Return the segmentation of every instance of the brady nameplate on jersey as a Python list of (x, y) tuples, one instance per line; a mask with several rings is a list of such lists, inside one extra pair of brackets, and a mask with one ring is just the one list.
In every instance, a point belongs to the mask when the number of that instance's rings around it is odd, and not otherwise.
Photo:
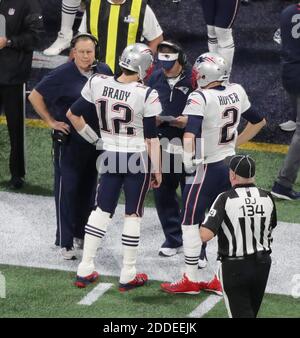
[(106, 96), (106, 97), (127, 102), (127, 101), (131, 94), (130, 92), (118, 89), (105, 86), (104, 86), (102, 94), (102, 96)]

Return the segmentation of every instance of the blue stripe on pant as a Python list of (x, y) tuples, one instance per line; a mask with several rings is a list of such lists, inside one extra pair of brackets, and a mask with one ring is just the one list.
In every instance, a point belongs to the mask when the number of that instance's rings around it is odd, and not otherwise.
[[(183, 193), (185, 182), (185, 177), (184, 173), (174, 173), (174, 169), (170, 167), (169, 173), (163, 173), (161, 186), (157, 189), (154, 189), (154, 196), (157, 213), (162, 226), (163, 231), (166, 239), (161, 247), (166, 248), (176, 248), (182, 246), (182, 235), (180, 213), (181, 208), (179, 204), (179, 200), (177, 194), (177, 189), (180, 184), (181, 193)], [(171, 166), (174, 162), (174, 155), (170, 153), (170, 162)], [(180, 161), (182, 162), (180, 154)]]
[(84, 238), (84, 228), (90, 213), (94, 205), (97, 179), (96, 161), (99, 154), (95, 147), (85, 142), (73, 141), (71, 138), (68, 143), (63, 145), (54, 144), (54, 176), (55, 180), (54, 187), (56, 208), (57, 224), (56, 240), (55, 244), (64, 247), (73, 247), (73, 237)]
[[(113, 215), (117, 206), (122, 187), (125, 195), (125, 215), (131, 215), (135, 214), (139, 217), (143, 217), (143, 206), (145, 197), (150, 185), (150, 175), (149, 166), (150, 162), (146, 153), (122, 153), (104, 152), (102, 155), (102, 161), (106, 161), (106, 165), (111, 159), (115, 166), (106, 166), (107, 171), (102, 171), (97, 190), (97, 204), (100, 209)], [(142, 172), (130, 172), (129, 158), (134, 155), (138, 165), (142, 170)]]
[(231, 187), (229, 179), (229, 170), (228, 166), (223, 160), (218, 162), (202, 165), (198, 167), (195, 175), (190, 177), (186, 184), (183, 195), (182, 225), (200, 224), (204, 221), (205, 213), (211, 206), (218, 195)]

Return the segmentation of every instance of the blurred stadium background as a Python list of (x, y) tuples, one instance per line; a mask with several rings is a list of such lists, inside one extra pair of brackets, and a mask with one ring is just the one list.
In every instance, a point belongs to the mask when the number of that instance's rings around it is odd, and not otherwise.
[[(243, 84), (255, 108), (265, 114), (268, 120), (268, 126), (255, 140), (274, 143), (289, 143), (291, 135), (281, 132), (277, 126), (281, 122), (287, 120), (290, 110), (290, 104), (282, 87), (280, 77), (280, 46), (273, 41), (273, 35), (278, 26), (280, 11), (292, 1), (276, 0), (255, 0), (247, 6), (241, 5), (234, 27), (234, 32), (236, 51), (231, 81)], [(206, 27), (204, 21), (200, 0), (185, 0), (175, 3), (170, 0), (149, 0), (151, 5), (155, 12), (163, 29), (165, 38), (169, 38), (179, 41), (183, 46), (188, 56), (189, 63), (193, 63), (196, 57), (207, 50)], [(60, 26), (60, 8), (61, 0), (41, 0), (44, 15), (45, 29), (40, 51), (49, 46), (55, 39)], [(45, 68), (35, 68), (28, 86), (30, 90), (34, 85), (49, 69)], [(80, 21), (80, 12), (75, 23), (74, 30), (78, 28)], [(28, 106), (28, 115), (32, 115), (32, 110)], [(63, 54), (67, 55), (67, 51)]]

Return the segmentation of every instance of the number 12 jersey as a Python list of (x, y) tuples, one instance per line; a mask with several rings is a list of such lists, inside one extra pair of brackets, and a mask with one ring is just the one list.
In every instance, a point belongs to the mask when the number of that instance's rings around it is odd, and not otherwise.
[(119, 82), (116, 78), (97, 74), (89, 79), (81, 93), (82, 97), (89, 102), (95, 104), (99, 120), (100, 130), (104, 150), (116, 152), (140, 152), (145, 151), (145, 145), (143, 125), (143, 119), (159, 115), (162, 110), (157, 91), (150, 88), (138, 82), (124, 83)]

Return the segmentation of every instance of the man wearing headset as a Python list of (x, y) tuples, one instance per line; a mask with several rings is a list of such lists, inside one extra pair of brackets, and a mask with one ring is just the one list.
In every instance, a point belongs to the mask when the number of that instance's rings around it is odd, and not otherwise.
[(189, 95), (194, 89), (192, 78), (192, 71), (191, 66), (187, 64), (187, 58), (181, 47), (177, 42), (169, 41), (163, 41), (158, 46), (158, 60), (161, 67), (152, 74), (147, 85), (157, 90), (159, 95), (163, 110), (161, 116), (157, 117), (158, 131), (162, 146), (162, 154), (166, 161), (162, 161), (163, 169), (163, 177), (161, 186), (154, 190), (155, 203), (158, 215), (166, 238), (159, 251), (159, 255), (169, 257), (178, 253), (182, 247), (182, 235), (180, 217), (180, 208), (177, 193), (177, 189), (179, 184), (183, 192), (185, 177), (182, 162), (182, 152), (181, 141), (183, 136), (185, 123), (187, 118), (182, 116), (182, 112), (186, 104), (187, 99)]
[[(94, 202), (94, 196), (97, 178), (96, 161), (98, 154), (94, 146), (82, 139), (72, 127), (66, 117), (66, 113), (70, 107), (80, 96), (81, 91), (90, 76), (96, 73), (111, 75), (111, 70), (106, 64), (95, 62), (95, 52), (98, 40), (87, 32), (74, 37), (72, 41), (74, 60), (66, 63), (58, 67), (42, 79), (29, 96), (30, 101), (37, 112), (53, 131), (55, 194), (57, 225), (56, 239), (55, 244), (60, 247), (63, 258), (68, 260), (76, 258), (73, 243), (81, 248), (84, 236), (84, 227)], [(99, 129), (94, 113), (86, 113), (85, 117), (96, 130)]]

